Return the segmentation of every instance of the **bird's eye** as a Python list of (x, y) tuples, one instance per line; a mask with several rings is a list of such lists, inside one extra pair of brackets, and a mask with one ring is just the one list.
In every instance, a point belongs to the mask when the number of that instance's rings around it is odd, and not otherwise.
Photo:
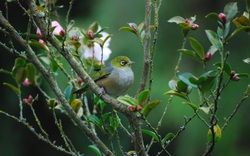
[(122, 60), (121, 62), (120, 60), (120, 63), (123, 67), (126, 63), (126, 61)]

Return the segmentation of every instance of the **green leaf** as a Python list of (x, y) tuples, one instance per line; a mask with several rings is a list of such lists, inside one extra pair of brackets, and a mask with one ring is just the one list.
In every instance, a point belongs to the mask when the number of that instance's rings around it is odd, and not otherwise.
[[(223, 64), (224, 66), (222, 70), (229, 76), (231, 76), (231, 73), (232, 69), (230, 65), (226, 62)], [(215, 63), (214, 66), (216, 66), (220, 68), (221, 71), (221, 63), (219, 62), (217, 63)]]
[(142, 106), (147, 100), (150, 94), (150, 92), (147, 88), (147, 90), (145, 90), (139, 93), (139, 94), (137, 98), (139, 105), (141, 105)]
[(169, 91), (164, 93), (166, 96), (166, 94), (170, 95), (174, 95), (179, 97), (185, 100), (189, 101), (189, 97), (188, 99), (187, 95), (184, 94), (179, 92), (173, 91), (175, 90), (171, 90)]
[(135, 34), (137, 34), (135, 30), (130, 27), (122, 27), (118, 30), (121, 30), (131, 32)]
[[(215, 136), (214, 141), (215, 143), (219, 142), (222, 136), (222, 132), (221, 129), (218, 124), (214, 126), (213, 129)], [(207, 135), (208, 142), (212, 143), (213, 141), (213, 136), (212, 131), (213, 130), (209, 129)]]
[(145, 23), (140, 23), (138, 26), (138, 30), (137, 30), (139, 34), (143, 29), (144, 25), (144, 24)]
[(246, 32), (250, 31), (250, 26), (241, 26), (239, 27), (232, 32), (230, 36), (226, 39), (226, 41), (230, 40), (232, 38), (241, 31), (248, 31)]
[(226, 18), (228, 23), (230, 21), (231, 21), (237, 13), (238, 11), (237, 2), (230, 2), (232, 3), (228, 3), (224, 8), (224, 13), (225, 13), (227, 18)]
[(196, 112), (198, 108), (197, 107), (195, 104), (188, 102), (183, 102), (183, 104), (185, 104), (191, 107), (194, 111), (195, 112)]
[(174, 23), (178, 24), (181, 23), (185, 23), (185, 19), (183, 17), (179, 16), (174, 16), (176, 17), (173, 17), (167, 21), (170, 23)]
[(97, 22), (93, 22), (89, 27), (88, 30), (92, 30), (93, 32), (97, 32), (99, 25)]
[(129, 96), (119, 96), (117, 99), (118, 101), (124, 104), (129, 106), (134, 105), (132, 106), (137, 105), (139, 104), (137, 100)]
[(170, 141), (172, 137), (173, 138), (175, 135), (176, 134), (169, 132), (171, 133), (167, 133), (165, 137), (163, 138), (161, 142), (164, 143), (166, 143), (169, 139)]
[(93, 115), (88, 115), (90, 116), (87, 116), (89, 122), (90, 122), (101, 128), (102, 124), (102, 122), (97, 116)]
[(155, 132), (149, 130), (143, 129), (141, 131), (146, 134), (150, 135), (152, 137), (158, 142), (159, 142), (159, 139)]
[(201, 59), (203, 59), (205, 55), (204, 53), (204, 49), (200, 43), (195, 39), (191, 37), (187, 38), (189, 39), (191, 46), (195, 51), (200, 58)]
[(73, 85), (69, 85), (65, 88), (64, 93), (64, 95), (67, 100), (70, 100), (72, 93)]
[(177, 51), (182, 53), (186, 55), (196, 61), (200, 63), (202, 63), (202, 61), (197, 55), (194, 51), (186, 49), (181, 49), (177, 50)]
[(192, 74), (187, 72), (179, 75), (179, 79), (183, 81), (185, 83), (193, 88), (197, 88), (197, 85), (191, 83), (189, 80), (190, 77), (197, 78)]
[(4, 82), (3, 85), (5, 85), (11, 88), (17, 95), (18, 96), (20, 96), (21, 91), (15, 86), (11, 84)]
[(34, 84), (36, 80), (36, 68), (32, 63), (28, 63), (26, 66), (27, 71), (28, 69), (28, 73), (27, 77), (32, 84)]
[(244, 77), (247, 78), (249, 77), (249, 74), (245, 73), (237, 73), (234, 75), (242, 78)]
[(219, 50), (219, 51), (223, 51), (223, 44), (216, 33), (214, 31), (210, 30), (205, 30), (207, 36), (209, 40), (215, 48)]
[(41, 49), (47, 51), (49, 51), (48, 47), (43, 44), (40, 43), (36, 41), (32, 41), (28, 43), (30, 44), (29, 45), (33, 48), (36, 48)]
[(179, 80), (178, 82), (177, 80), (177, 88), (178, 92), (183, 92), (189, 94), (190, 92), (189, 86), (185, 83), (183, 81)]
[(95, 152), (98, 156), (102, 156), (101, 152), (100, 152), (99, 148), (94, 145), (89, 145), (88, 147)]
[(160, 102), (159, 100), (155, 100), (151, 102), (146, 105), (143, 109), (143, 114), (146, 118), (150, 112), (157, 106), (161, 103)]
[(213, 18), (217, 20), (217, 21), (221, 21), (221, 19), (219, 17), (218, 13), (214, 12), (212, 12), (210, 13), (204, 17), (207, 18)]
[(20, 85), (26, 78), (28, 73), (28, 70), (26, 68), (19, 66), (14, 66), (13, 70), (12, 71), (12, 77), (15, 79), (16, 83)]

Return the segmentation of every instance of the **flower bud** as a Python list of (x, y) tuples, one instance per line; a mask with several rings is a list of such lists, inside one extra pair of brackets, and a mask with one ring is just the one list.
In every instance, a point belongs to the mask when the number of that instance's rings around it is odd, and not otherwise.
[(240, 77), (236, 76), (234, 76), (230, 79), (233, 81), (239, 81), (240, 79)]
[(77, 39), (76, 35), (72, 35), (72, 40), (77, 41)]
[(190, 23), (189, 19), (185, 19), (185, 23), (190, 24)]
[(212, 53), (208, 52), (207, 52), (204, 58), (205, 61), (209, 61), (212, 57)]
[(133, 112), (136, 110), (135, 106), (129, 106), (128, 109), (128, 111)]
[(82, 84), (82, 82), (83, 82), (81, 78), (80, 77), (78, 78), (77, 79), (78, 84)]
[(129, 26), (132, 28), (130, 29), (136, 30), (135, 26), (133, 25)]
[(136, 108), (137, 111), (141, 111), (142, 110), (142, 106), (138, 105)]
[(36, 34), (41, 37), (42, 37), (42, 34), (40, 29), (38, 27), (36, 33)]
[(31, 85), (31, 83), (28, 78), (25, 78), (25, 79), (22, 83), (23, 86), (27, 86)]
[(33, 100), (33, 99), (32, 95), (29, 95), (28, 100), (30, 102), (34, 101)]
[(23, 103), (25, 104), (29, 104), (29, 103), (28, 99), (24, 98), (26, 99), (23, 99)]
[(88, 30), (87, 34), (91, 40), (92, 39), (94, 38), (94, 32), (92, 30)]
[(233, 69), (231, 72), (231, 77), (234, 77), (236, 73)]
[(221, 20), (224, 21), (226, 20), (226, 15), (223, 13), (221, 13), (218, 15)]
[(194, 30), (199, 28), (199, 25), (197, 24), (193, 24), (192, 27), (193, 31)]

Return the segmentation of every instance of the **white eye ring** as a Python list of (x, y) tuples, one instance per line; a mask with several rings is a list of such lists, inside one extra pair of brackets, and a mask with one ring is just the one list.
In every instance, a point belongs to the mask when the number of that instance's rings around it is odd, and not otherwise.
[(126, 63), (126, 61), (122, 60), (121, 62), (120, 60), (120, 63), (123, 67)]

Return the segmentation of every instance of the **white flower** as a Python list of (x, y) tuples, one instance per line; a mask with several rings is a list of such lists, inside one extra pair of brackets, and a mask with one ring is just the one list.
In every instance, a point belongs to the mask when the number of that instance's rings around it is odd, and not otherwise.
[[(83, 55), (85, 59), (88, 58), (93, 58), (93, 57), (97, 59), (97, 60), (101, 62), (102, 59), (103, 62), (107, 60), (112, 52), (110, 48), (109, 47), (111, 39), (110, 37), (105, 43), (103, 47), (103, 51), (102, 52), (101, 46), (97, 43), (94, 42), (92, 45), (85, 45), (83, 46), (84, 50), (84, 55)], [(101, 32), (102, 37), (99, 39), (104, 40), (109, 34), (106, 32)]]

